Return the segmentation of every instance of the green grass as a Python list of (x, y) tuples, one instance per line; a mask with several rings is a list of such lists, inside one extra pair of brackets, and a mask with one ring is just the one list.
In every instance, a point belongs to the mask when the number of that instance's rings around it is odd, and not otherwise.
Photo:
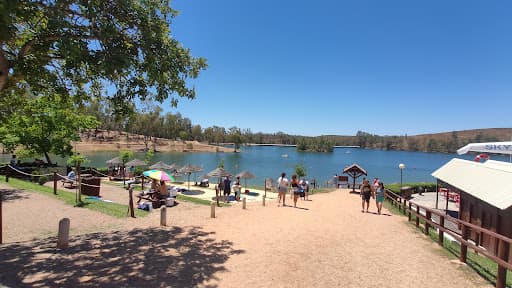
[[(12, 188), (35, 192), (60, 200), (64, 202), (68, 205), (75, 206), (78, 208), (83, 208), (88, 209), (119, 218), (123, 218), (127, 216), (128, 205), (123, 205), (116, 203), (112, 203), (87, 199), (82, 194), (82, 203), (77, 206), (75, 193), (72, 193), (58, 189), (57, 191), (57, 195), (53, 194), (53, 188), (40, 185), (39, 184), (25, 181), (11, 177), (6, 184), (12, 187)], [(143, 217), (149, 214), (148, 212), (139, 209), (135, 209), (135, 217)], [(5, 182), (5, 177), (0, 175), (0, 181)]]
[[(486, 280), (494, 284), (496, 283), (496, 278), (498, 265), (493, 261), (482, 255), (476, 253), (472, 250), (468, 248), (467, 257), (467, 265)], [(460, 255), (460, 245), (456, 242), (448, 240), (445, 236), (443, 243), (443, 247), (447, 253), (447, 254), (454, 258), (459, 259)], [(402, 211), (396, 206), (392, 205), (389, 201), (385, 201), (384, 206), (392, 213), (396, 215), (401, 215), (407, 217), (407, 214), (404, 215)], [(433, 242), (438, 242), (438, 234), (436, 229), (429, 229), (429, 237)], [(512, 272), (508, 270), (506, 282), (506, 287), (512, 287)], [(425, 221), (420, 217), (420, 225), (418, 229), (416, 229), (419, 232), (424, 233), (424, 225)], [(416, 218), (413, 213), (410, 224), (409, 225), (415, 229), (415, 223)]]

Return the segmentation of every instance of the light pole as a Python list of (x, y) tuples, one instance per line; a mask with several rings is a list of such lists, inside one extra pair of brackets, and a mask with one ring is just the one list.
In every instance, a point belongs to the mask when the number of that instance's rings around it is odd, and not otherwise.
[(402, 179), (403, 181), (403, 169), (405, 168), (405, 164), (401, 163), (399, 164), (400, 174), (400, 188), (402, 188), (403, 183)]

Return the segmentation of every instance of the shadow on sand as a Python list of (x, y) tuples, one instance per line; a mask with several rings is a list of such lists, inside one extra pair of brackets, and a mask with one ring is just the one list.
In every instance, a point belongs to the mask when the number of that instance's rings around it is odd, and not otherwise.
[[(68, 249), (62, 250), (56, 249), (56, 238), (49, 238), (40, 241), (8, 244), (0, 247), (0, 286), (5, 285), (10, 287), (194, 287), (209, 279), (215, 280), (214, 273), (227, 270), (224, 265), (231, 255), (242, 254), (244, 250), (234, 250), (232, 242), (224, 240), (218, 241), (212, 237), (213, 232), (206, 232), (197, 227), (168, 227), (162, 228), (136, 229), (129, 231), (120, 231), (109, 233), (96, 233), (71, 237)], [(216, 285), (204, 286), (207, 287), (216, 287)]]
[(26, 193), (24, 195), (24, 191), (20, 190), (12, 189), (0, 189), (1, 198), (3, 202), (8, 202), (23, 199), (27, 199), (29, 198)]

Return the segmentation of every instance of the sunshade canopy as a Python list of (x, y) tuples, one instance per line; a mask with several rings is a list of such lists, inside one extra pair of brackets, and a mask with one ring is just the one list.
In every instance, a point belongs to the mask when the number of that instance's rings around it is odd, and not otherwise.
[(171, 165), (165, 163), (161, 161), (158, 161), (158, 162), (150, 166), (149, 167), (149, 168), (154, 169), (169, 170), (173, 170), (177, 168), (175, 164), (171, 164)]
[(497, 142), (475, 143), (471, 143), (457, 150), (457, 152), (459, 155), (468, 153), (470, 151), (487, 153), (510, 154), (512, 154), (512, 141), (508, 141), (506, 142)]
[(111, 159), (105, 162), (108, 164), (117, 165), (119, 164), (122, 164), (122, 160), (118, 157), (116, 157)]
[(143, 175), (156, 180), (165, 181), (175, 181), (175, 179), (164, 171), (158, 170), (153, 169), (153, 170), (144, 171), (143, 174)]
[(236, 177), (239, 177), (243, 179), (251, 179), (255, 178), (255, 175), (248, 171), (243, 171), (236, 175)]
[(213, 170), (206, 174), (209, 177), (222, 177), (231, 176), (232, 174), (224, 169), (222, 168), (217, 168)]
[(130, 161), (125, 164), (125, 166), (129, 166), (127, 167), (134, 166), (144, 166), (148, 165), (143, 161), (138, 159), (134, 159)]

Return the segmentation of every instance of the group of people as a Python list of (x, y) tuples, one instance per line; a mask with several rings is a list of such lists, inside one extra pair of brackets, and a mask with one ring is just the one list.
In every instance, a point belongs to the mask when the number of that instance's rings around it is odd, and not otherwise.
[[(376, 203), (377, 211), (378, 214), (381, 214), (383, 204), (384, 200), (384, 196), (385, 190), (383, 182), (376, 177), (373, 182), (373, 187), (368, 179), (364, 179), (360, 189), (361, 190), (362, 208), (361, 212), (368, 212), (370, 201), (371, 198), (375, 199)], [(365, 208), (366, 205), (366, 210)]]
[(155, 198), (162, 199), (164, 199), (168, 197), (169, 195), (169, 188), (166, 183), (165, 181), (161, 180), (160, 181), (153, 179), (151, 183), (150, 191), (155, 193), (157, 194), (152, 194), (156, 196)]
[(217, 186), (215, 187), (216, 191), (216, 195), (219, 196), (221, 190), (223, 193), (223, 195), (225, 199), (225, 202), (229, 202), (229, 197), (231, 193), (232, 189), (235, 195), (235, 201), (240, 201), (240, 199), (242, 187), (240, 183), (240, 177), (237, 176), (235, 181), (232, 186), (231, 183), (230, 176), (225, 176), (224, 178), (220, 180)]
[(304, 178), (299, 181), (297, 175), (292, 175), (290, 182), (286, 177), (286, 173), (283, 171), (277, 181), (278, 199), (278, 206), (280, 206), (282, 200), (282, 207), (286, 206), (285, 201), (287, 192), (290, 191), (292, 198), (294, 202), (294, 207), (296, 207), (297, 201), (300, 196), (304, 195), (304, 200), (308, 200), (309, 187), (309, 183)]

